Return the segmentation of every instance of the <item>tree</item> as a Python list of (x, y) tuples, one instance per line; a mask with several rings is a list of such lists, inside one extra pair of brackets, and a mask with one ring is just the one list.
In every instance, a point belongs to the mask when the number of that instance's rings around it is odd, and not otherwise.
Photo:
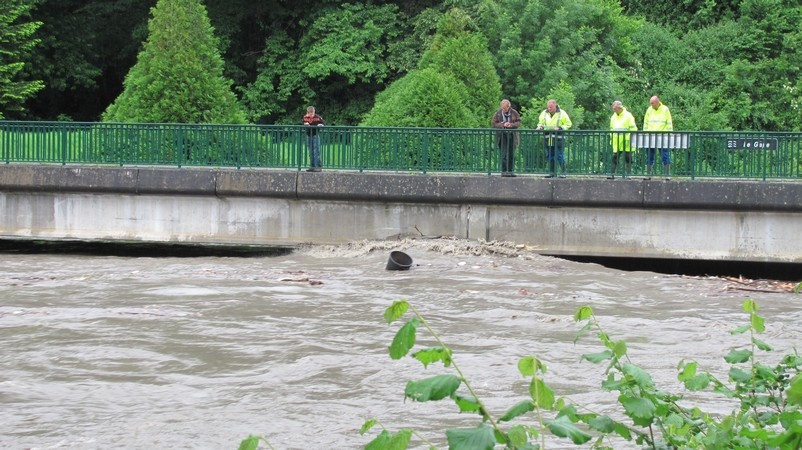
[(230, 87), (232, 83), (223, 77), (223, 62), (215, 35), (205, 8), (199, 0), (160, 0), (151, 11), (152, 16), (148, 24), (148, 38), (138, 56), (138, 60), (126, 77), (122, 94), (108, 108), (102, 117), (104, 121), (132, 122), (229, 123), (245, 123), (245, 115)]
[(725, 117), (729, 127), (736, 130), (787, 131), (802, 129), (802, 119), (798, 108), (802, 96), (799, 91), (799, 74), (802, 69), (802, 57), (799, 52), (799, 44), (802, 40), (802, 31), (798, 28), (802, 17), (802, 7), (796, 0), (743, 0), (740, 5), (738, 24), (741, 31), (740, 39), (734, 42), (739, 54), (725, 67), (722, 81), (712, 93), (717, 108)]
[(384, 91), (377, 95), (375, 105), (367, 115), (362, 125), (369, 126), (435, 127), (473, 127), (478, 126), (476, 119), (466, 105), (466, 99), (464, 95), (464, 86), (452, 76), (441, 73), (431, 67), (413, 71), (393, 83)]
[(576, 100), (571, 86), (564, 82), (560, 82), (557, 86), (550, 91), (546, 97), (533, 97), (530, 101), (528, 105), (522, 107), (522, 125), (528, 128), (536, 128), (539, 122), (540, 113), (545, 109), (548, 101), (552, 99), (556, 100), (560, 108), (568, 113), (571, 119), (573, 128), (581, 128), (584, 122), (585, 110), (580, 106), (576, 105)]
[(456, 127), (488, 127), (492, 113), (501, 97), (500, 82), (483, 36), (472, 31), (475, 27), (471, 19), (459, 9), (452, 9), (443, 16), (438, 25), (438, 31), (430, 47), (421, 58), (420, 68), (410, 72), (377, 96), (375, 106), (366, 116), (364, 125), (381, 126)]
[(27, 81), (18, 79), (26, 64), (22, 61), (24, 55), (40, 41), (32, 37), (35, 32), (43, 24), (39, 22), (19, 22), (22, 18), (26, 17), (32, 7), (32, 3), (21, 0), (5, 0), (0, 7), (0, 108), (0, 119), (4, 118), (4, 111), (19, 110), (26, 99), (45, 87), (41, 80)]
[(420, 68), (432, 68), (441, 73), (449, 74), (462, 84), (461, 89), (465, 93), (466, 105), (474, 117), (474, 122), (488, 126), (491, 118), (502, 96), (500, 81), (485, 37), (478, 33), (471, 18), (461, 10), (456, 8), (447, 12), (440, 21), (437, 32), (431, 47), (424, 53), (420, 64)]
[(409, 69), (410, 54), (415, 52), (404, 35), (409, 28), (396, 5), (375, 5), (368, 3), (345, 3), (334, 5), (316, 5), (306, 27), (277, 26), (272, 34), (266, 39), (263, 54), (259, 61), (259, 73), (255, 81), (243, 89), (243, 99), (251, 119), (257, 122), (297, 122), (304, 107), (313, 102), (326, 117), (329, 123), (351, 124), (359, 120), (370, 106), (370, 101), (381, 88)]
[(609, 116), (609, 104), (621, 91), (621, 83), (627, 75), (623, 68), (631, 64), (635, 45), (630, 36), (640, 25), (639, 21), (625, 16), (618, 1), (606, 0), (544, 0), (535, 2), (527, 0), (484, 0), (480, 18), (481, 28), (490, 40), (490, 51), (494, 55), (504, 94), (514, 103), (525, 104), (533, 97), (554, 91), (562, 83), (570, 87), (577, 105), (584, 109), (587, 128), (606, 129)]
[(43, 41), (31, 53), (29, 71), (32, 76), (43, 80), (46, 87), (27, 102), (27, 113), (25, 118), (51, 120), (59, 118), (87, 121), (96, 121), (107, 107), (121, 93), (124, 77), (136, 61), (136, 56), (147, 36), (148, 11), (155, 5), (156, 0), (37, 0), (37, 5), (31, 12), (32, 17), (44, 23), (37, 33)]

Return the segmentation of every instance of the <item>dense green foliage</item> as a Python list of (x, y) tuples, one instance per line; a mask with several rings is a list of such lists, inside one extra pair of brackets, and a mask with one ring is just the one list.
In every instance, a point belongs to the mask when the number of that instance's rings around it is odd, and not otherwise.
[(33, 5), (31, 1), (15, 0), (6, 0), (0, 7), (0, 119), (4, 118), (4, 111), (19, 110), (25, 100), (43, 88), (44, 84), (39, 80), (30, 81), (22, 78), (21, 74), (25, 64), (23, 57), (40, 41), (32, 36), (40, 26), (41, 22), (24, 21)]
[[(378, 96), (397, 80), (432, 63), (449, 65), (457, 79), (466, 75), (474, 82), (447, 103), (463, 102), (484, 127), (488, 119), (476, 109), (491, 95), (489, 84), (476, 82), (480, 73), (487, 77), (497, 76), (503, 89), (492, 103), (495, 108), (501, 97), (508, 97), (524, 115), (540, 113), (547, 98), (555, 97), (574, 120), (574, 129), (606, 129), (612, 100), (621, 99), (641, 122), (650, 95), (659, 95), (672, 111), (677, 129), (787, 131), (802, 131), (801, 89), (802, 6), (796, 0), (671, 0), (664, 2), (641, 0), (410, 0), (351, 2), (328, 0), (288, 2), (279, 1), (203, 0), (218, 40), (214, 45), (224, 59), (224, 77), (233, 80), (233, 88), (249, 120), (258, 123), (297, 123), (306, 105), (314, 104), (330, 124), (356, 125), (366, 119)], [(6, 111), (9, 118), (97, 120), (124, 88), (123, 79), (135, 63), (147, 35), (148, 12), (156, 0), (27, 0), (34, 5), (29, 23), (44, 23), (36, 36), (43, 41), (30, 52), (17, 53), (25, 64), (19, 79), (44, 81), (46, 88), (26, 101), (27, 111)], [(473, 21), (466, 44), (479, 51), (474, 67), (454, 65), (460, 44), (438, 42), (438, 24), (445, 13), (459, 6)], [(434, 50), (442, 51), (441, 61), (426, 55)], [(486, 44), (494, 70), (487, 68)], [(0, 36), (10, 23), (0, 21)], [(460, 124), (472, 127), (472, 118)]]
[(392, 74), (409, 68), (404, 61), (406, 51), (402, 37), (405, 25), (400, 21), (398, 7), (391, 5), (353, 4), (345, 3), (337, 7), (326, 10), (309, 22), (300, 35), (293, 30), (279, 29), (266, 38), (263, 54), (259, 61), (259, 71), (256, 81), (243, 89), (244, 98), (252, 120), (264, 121), (276, 116), (292, 117), (287, 122), (298, 124), (307, 104), (313, 104), (331, 123), (356, 121), (369, 107), (370, 97), (365, 97), (364, 93), (374, 94), (391, 79)]
[(153, 16), (149, 24), (149, 35), (135, 65), (126, 77), (124, 91), (109, 107), (103, 117), (104, 121), (119, 122), (172, 123), (245, 123), (245, 115), (230, 88), (230, 84), (223, 76), (223, 61), (218, 51), (217, 42), (204, 7), (199, 0), (160, 0), (152, 11)]
[[(496, 56), (498, 69), (505, 95), (516, 103), (530, 107), (539, 114), (545, 106), (545, 97), (562, 84), (567, 93), (575, 98), (575, 104), (585, 110), (585, 125), (589, 128), (603, 129), (610, 115), (609, 105), (613, 99), (623, 94), (620, 82), (625, 76), (623, 67), (632, 61), (634, 46), (631, 35), (637, 28), (638, 22), (623, 15), (617, 2), (606, 0), (545, 0), (536, 2), (525, 0), (486, 1), (487, 6), (482, 15), (483, 29), (497, 37), (490, 49)], [(569, 105), (562, 103), (569, 115), (573, 112)], [(529, 101), (534, 97), (539, 99), (533, 106)]]
[(377, 96), (374, 107), (367, 114), (363, 124), (370, 126), (478, 127), (487, 127), (501, 95), (500, 84), (484, 36), (472, 31), (472, 20), (459, 9), (453, 9), (443, 16), (432, 44), (422, 57), (419, 67), (393, 83)]
[[(447, 373), (407, 382), (403, 398), (416, 402), (451, 401), (459, 412), (478, 415), (476, 427), (447, 429), (445, 433), (450, 450), (492, 450), (500, 445), (507, 449), (532, 450), (546, 448), (546, 435), (566, 439), (576, 446), (587, 445), (594, 449), (613, 449), (617, 441), (629, 441), (649, 449), (798, 449), (802, 443), (802, 357), (795, 351), (786, 355), (773, 367), (758, 359), (759, 352), (772, 352), (770, 345), (757, 337), (765, 331), (765, 320), (758, 312), (758, 305), (748, 298), (742, 306), (749, 322), (732, 330), (731, 334), (749, 336), (747, 342), (729, 352), (724, 359), (730, 367), (727, 380), (723, 381), (701, 369), (697, 361), (681, 361), (678, 367), (678, 379), (688, 391), (706, 391), (711, 395), (719, 395), (734, 408), (730, 413), (712, 414), (697, 406), (688, 406), (682, 395), (669, 392), (656, 385), (649, 373), (630, 359), (626, 342), (615, 340), (603, 330), (590, 307), (581, 307), (573, 318), (584, 325), (576, 335), (575, 343), (588, 333), (595, 334), (602, 347), (601, 351), (584, 354), (582, 360), (606, 366), (601, 390), (615, 393), (620, 412), (613, 416), (600, 413), (561, 397), (545, 380), (547, 364), (533, 356), (524, 356), (518, 360), (518, 370), (529, 382), (529, 396), (511, 407), (501, 417), (495, 417), (478, 395), (458, 365), (454, 353), (414, 307), (405, 300), (396, 301), (384, 311), (384, 319), (389, 324), (411, 316), (397, 331), (389, 348), (389, 356), (396, 361), (408, 355), (424, 365), (442, 364)], [(366, 449), (406, 449), (415, 437), (431, 448), (436, 448), (427, 438), (411, 429), (389, 430), (376, 419), (368, 419), (359, 432), (364, 435), (379, 426), (379, 434), (366, 445)], [(426, 329), (437, 345), (427, 348), (416, 347), (418, 329)]]

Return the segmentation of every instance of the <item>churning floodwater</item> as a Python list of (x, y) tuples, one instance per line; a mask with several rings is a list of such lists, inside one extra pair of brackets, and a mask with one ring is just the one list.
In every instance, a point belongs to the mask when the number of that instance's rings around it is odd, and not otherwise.
[[(447, 372), (441, 365), (424, 366), (409, 357), (393, 362), (386, 351), (400, 323), (386, 325), (382, 313), (395, 299), (408, 299), (454, 351), (454, 358), (496, 418), (527, 395), (527, 381), (516, 371), (519, 357), (534, 354), (548, 365), (547, 380), (558, 394), (598, 411), (615, 412), (614, 396), (600, 391), (603, 367), (580, 361), (580, 355), (602, 350), (590, 334), (573, 344), (579, 326), (572, 316), (581, 305), (590, 305), (611, 337), (627, 341), (632, 361), (646, 369), (666, 391), (684, 392), (676, 379), (676, 365), (682, 359), (695, 359), (725, 380), (727, 367), (722, 358), (730, 349), (745, 344), (746, 337), (727, 333), (747, 320), (740, 308), (745, 298), (755, 298), (768, 322), (763, 339), (776, 347), (764, 360), (775, 361), (802, 338), (802, 304), (799, 295), (740, 291), (723, 279), (616, 270), (597, 265), (541, 256), (513, 245), (441, 239), (390, 242), (359, 242), (341, 246), (312, 246), (275, 257), (130, 257), (0, 253), (0, 447), (11, 449), (235, 449), (248, 434), (264, 434), (275, 449), (357, 449), (365, 445), (379, 430), (360, 437), (358, 430), (366, 419), (375, 418), (392, 431), (409, 426), (442, 446), (445, 428), (477, 426), (478, 416), (457, 413), (452, 402), (420, 403), (403, 400), (405, 382)], [(389, 250), (404, 250), (415, 262), (410, 271), (385, 271)], [(719, 398), (690, 397), (706, 410), (727, 411), (732, 406)], [(435, 343), (421, 328), (418, 342), (425, 347)], [(547, 448), (570, 448), (564, 441), (556, 441)]]

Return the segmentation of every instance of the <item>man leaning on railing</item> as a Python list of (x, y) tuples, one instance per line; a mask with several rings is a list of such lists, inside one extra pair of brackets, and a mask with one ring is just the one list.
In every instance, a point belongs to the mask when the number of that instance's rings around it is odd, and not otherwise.
[(310, 128), (307, 129), (307, 145), (309, 153), (310, 163), (310, 168), (306, 170), (309, 172), (320, 172), (322, 166), (320, 144), (320, 138), (317, 127), (322, 127), (324, 123), (323, 119), (320, 115), (316, 114), (314, 106), (308, 106), (306, 115), (303, 116), (303, 125)]
[(520, 114), (516, 110), (511, 108), (511, 104), (509, 100), (505, 99), (500, 102), (500, 108), (494, 115), (491, 122), (492, 128), (501, 128), (505, 130), (496, 133), (496, 143), (501, 154), (501, 169), (503, 177), (513, 177), (517, 176), (513, 173), (515, 157), (515, 149), (519, 144), (519, 133), (513, 130), (519, 128), (521, 124)]
[(544, 143), (546, 150), (547, 159), (549, 166), (549, 174), (545, 178), (554, 178), (556, 173), (555, 166), (555, 159), (560, 165), (561, 171), (560, 178), (566, 178), (566, 170), (564, 152), (564, 133), (561, 132), (568, 129), (572, 126), (571, 119), (567, 113), (561, 109), (555, 100), (553, 99), (547, 101), (547, 108), (542, 111), (540, 115), (537, 130), (545, 130)]

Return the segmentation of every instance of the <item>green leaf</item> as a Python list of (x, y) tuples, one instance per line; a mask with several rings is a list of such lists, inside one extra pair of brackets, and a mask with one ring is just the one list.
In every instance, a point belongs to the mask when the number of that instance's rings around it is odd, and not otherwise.
[(629, 441), (632, 439), (631, 433), (629, 428), (624, 424), (619, 422), (615, 422), (614, 430), (616, 434)]
[(504, 413), (504, 415), (498, 421), (510, 421), (535, 409), (535, 404), (529, 400), (525, 400), (518, 403)]
[(412, 435), (411, 429), (403, 429), (392, 435), (389, 431), (384, 430), (374, 439), (365, 446), (365, 450), (404, 450), (408, 448), (408, 444)]
[(622, 369), (625, 374), (629, 376), (635, 381), (637, 385), (643, 388), (649, 388), (653, 386), (653, 382), (650, 376), (647, 372), (635, 365), (631, 364), (625, 364)]
[(584, 334), (592, 329), (593, 329), (593, 323), (591, 322), (587, 322), (577, 333), (574, 338), (573, 343), (576, 344), (579, 338)]
[(510, 442), (514, 446), (511, 448), (519, 449), (523, 449), (528, 443), (529, 435), (527, 427), (522, 425), (517, 425), (510, 428), (507, 433), (507, 436)]
[(631, 417), (637, 425), (646, 426), (650, 425), (654, 417), (657, 408), (651, 400), (640, 397), (620, 396), (618, 401), (623, 405), (627, 415)]
[(729, 370), (728, 374), (731, 380), (742, 383), (751, 380), (752, 376), (751, 372), (735, 367), (734, 367)]
[(393, 304), (386, 309), (384, 315), (384, 320), (389, 324), (402, 317), (408, 310), (409, 304), (406, 300), (395, 300)]
[(769, 383), (774, 383), (783, 375), (779, 375), (773, 368), (760, 363), (756, 363), (753, 368), (753, 372), (754, 376)]
[(770, 345), (765, 342), (761, 340), (756, 338), (752, 338), (752, 341), (755, 346), (759, 349), (763, 351), (772, 351), (772, 347)]
[(422, 362), (425, 367), (434, 362), (442, 361), (445, 367), (449, 367), (452, 362), (450, 349), (439, 347), (432, 348), (421, 350), (413, 354), (412, 356)]
[(563, 416), (553, 420), (544, 420), (544, 422), (551, 432), (556, 436), (569, 438), (574, 444), (579, 445), (583, 444), (590, 440), (592, 436), (580, 429), (566, 417)]
[(466, 428), (450, 429), (446, 431), (447, 439), (450, 450), (491, 450), (495, 447), (496, 441), (494, 432), (492, 428), (484, 424), (480, 424), (477, 428)]
[(438, 375), (430, 378), (417, 381), (409, 381), (405, 389), (405, 396), (415, 401), (421, 402), (430, 401), (436, 401), (453, 395), (461, 384), (461, 379), (453, 375)]
[(597, 416), (587, 421), (589, 426), (593, 429), (598, 431), (602, 433), (612, 433), (615, 429), (615, 423), (612, 419), (607, 416)]
[(250, 435), (249, 437), (240, 442), (239, 450), (257, 450), (261, 439), (257, 436)]
[(580, 358), (589, 361), (593, 363), (598, 363), (603, 361), (612, 359), (613, 355), (613, 352), (609, 350), (606, 350), (600, 353), (584, 354)]
[(550, 409), (554, 406), (555, 397), (554, 393), (551, 388), (549, 388), (541, 378), (533, 378), (529, 388), (531, 397), (540, 408)]
[(751, 324), (754, 329), (757, 333), (761, 333), (765, 331), (765, 320), (763, 317), (756, 314), (751, 315)]
[(620, 342), (616, 342), (613, 351), (616, 357), (617, 358), (621, 358), (627, 354), (627, 349), (626, 342), (622, 341), (618, 341)]
[(620, 390), (627, 386), (627, 383), (622, 380), (612, 379), (613, 378), (602, 381), (602, 388), (608, 391), (613, 391)]
[(802, 406), (802, 374), (798, 374), (791, 380), (787, 393), (787, 399), (788, 403), (793, 405)]
[(738, 334), (742, 334), (750, 330), (752, 328), (748, 325), (745, 325), (738, 327), (730, 331), (730, 333), (734, 335)]
[(546, 365), (544, 364), (538, 359), (531, 355), (520, 358), (518, 362), (518, 369), (521, 374), (526, 377), (534, 376), (538, 372), (546, 373), (547, 369)]
[(678, 381), (684, 381), (691, 378), (695, 376), (697, 372), (697, 362), (693, 361), (685, 363), (683, 359), (680, 364), (681, 369), (678, 375)]
[(378, 419), (372, 418), (365, 421), (359, 431), (360, 435), (363, 435), (379, 422), (376, 420)]
[(734, 364), (743, 363), (749, 361), (752, 355), (752, 351), (745, 349), (740, 350), (736, 349), (732, 349), (724, 358), (727, 363)]
[(403, 326), (399, 330), (396, 334), (390, 347), (389, 348), (389, 352), (392, 359), (397, 360), (401, 358), (407, 354), (415, 344), (416, 340), (416, 330), (420, 323), (417, 318), (412, 318)]
[(575, 314), (574, 319), (577, 322), (586, 320), (590, 319), (593, 315), (593, 309), (589, 306), (581, 306)]
[(481, 408), (481, 404), (479, 402), (475, 397), (471, 396), (464, 396), (456, 394), (453, 396), (455, 402), (458, 406), (461, 412), (480, 412)]
[(697, 375), (682, 381), (686, 388), (693, 391), (697, 391), (705, 389), (710, 383), (711, 379), (709, 373), (704, 373)]
[(743, 304), (743, 311), (746, 313), (752, 314), (753, 313), (757, 313), (758, 309), (759, 308), (757, 303), (752, 299), (746, 299)]

